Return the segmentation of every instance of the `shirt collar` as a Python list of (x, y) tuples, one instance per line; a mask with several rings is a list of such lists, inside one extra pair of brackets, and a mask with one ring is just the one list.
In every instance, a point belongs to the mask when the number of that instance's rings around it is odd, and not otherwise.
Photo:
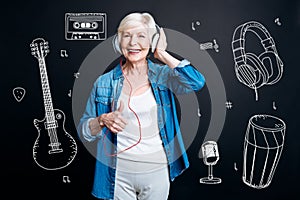
[[(114, 68), (113, 78), (114, 80), (119, 79), (122, 77), (123, 77), (122, 71), (120, 63)], [(147, 59), (148, 67), (148, 75), (154, 75), (156, 74), (155, 69), (155, 65), (157, 64), (153, 63), (150, 59)]]

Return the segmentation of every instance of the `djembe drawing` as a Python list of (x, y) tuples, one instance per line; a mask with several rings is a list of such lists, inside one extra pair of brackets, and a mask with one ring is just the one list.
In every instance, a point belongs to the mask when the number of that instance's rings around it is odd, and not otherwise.
[(273, 177), (281, 155), (284, 142), (286, 127), (285, 123), (280, 119), (276, 117), (268, 115), (256, 115), (251, 117), (248, 124), (244, 142), (244, 150), (243, 157), (244, 155), (243, 166), (243, 175), (242, 179), (245, 184), (251, 187), (259, 189), (264, 188), (269, 186), (271, 182)]

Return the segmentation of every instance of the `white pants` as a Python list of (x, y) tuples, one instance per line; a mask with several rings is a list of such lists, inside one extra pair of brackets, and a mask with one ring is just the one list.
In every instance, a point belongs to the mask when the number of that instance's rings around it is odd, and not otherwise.
[(135, 173), (120, 171), (117, 168), (116, 176), (115, 191), (114, 200), (167, 200), (168, 198), (170, 186), (168, 167), (167, 166), (160, 169), (154, 171), (143, 173)]

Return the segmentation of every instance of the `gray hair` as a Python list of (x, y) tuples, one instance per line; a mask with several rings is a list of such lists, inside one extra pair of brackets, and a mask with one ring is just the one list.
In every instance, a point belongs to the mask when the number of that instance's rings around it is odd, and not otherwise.
[(144, 12), (145, 13), (140, 13), (134, 12), (136, 13), (131, 13), (124, 17), (121, 21), (118, 28), (118, 38), (120, 42), (120, 38), (123, 31), (130, 27), (142, 24), (148, 29), (149, 37), (151, 39), (156, 31), (156, 24), (154, 19), (151, 14)]

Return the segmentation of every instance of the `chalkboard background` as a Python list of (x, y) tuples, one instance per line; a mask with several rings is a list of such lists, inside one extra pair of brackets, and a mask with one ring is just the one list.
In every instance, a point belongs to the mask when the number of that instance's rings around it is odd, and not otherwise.
[[(298, 61), (299, 55), (300, 2), (279, 0), (210, 0), (204, 1), (180, 0), (166, 1), (160, 0), (150, 1), (124, 0), (120, 1), (88, 0), (42, 0), (44, 1), (30, 0), (26, 1), (7, 1), (2, 3), (1, 22), (2, 47), (1, 52), (2, 69), (1, 84), (2, 113), (1, 150), (1, 194), (8, 199), (26, 198), (35, 199), (49, 198), (54, 199), (72, 198), (81, 199), (95, 199), (90, 193), (92, 186), (94, 170), (94, 158), (78, 140), (72, 114), (72, 99), (67, 95), (73, 87), (75, 79), (74, 75), (89, 52), (102, 41), (70, 41), (65, 39), (65, 13), (107, 13), (107, 37), (114, 35), (120, 19), (130, 12), (150, 12), (160, 26), (178, 31), (192, 38), (200, 43), (211, 42), (216, 39), (219, 46), (219, 53), (213, 49), (207, 50), (216, 64), (224, 82), (228, 101), (232, 102), (232, 108), (227, 108), (226, 119), (218, 144), (220, 159), (214, 169), (214, 175), (222, 178), (222, 183), (217, 185), (200, 184), (199, 179), (207, 175), (207, 167), (198, 156), (209, 122), (210, 105), (207, 87), (203, 88), (198, 95), (202, 114), (197, 136), (187, 151), (190, 159), (190, 168), (172, 182), (169, 199), (277, 199), (297, 199), (300, 194), (299, 186), (300, 174), (298, 170), (300, 166), (299, 129), (299, 106), (298, 102), (300, 89), (298, 74), (300, 70)], [(46, 58), (48, 74), (54, 108), (62, 109), (66, 116), (65, 129), (77, 140), (78, 152), (73, 162), (65, 168), (53, 171), (45, 170), (37, 166), (32, 157), (32, 149), (38, 133), (33, 124), (34, 119), (42, 120), (45, 116), (38, 64), (36, 59), (31, 54), (29, 45), (36, 37), (43, 37), (49, 42), (50, 52)], [(234, 71), (234, 62), (231, 48), (232, 36), (235, 29), (239, 25), (252, 20), (257, 21), (265, 25), (275, 41), (278, 52), (284, 64), (284, 71), (281, 80), (276, 84), (259, 88), (259, 100), (255, 102), (254, 91), (239, 82)], [(287, 125), (283, 151), (271, 184), (267, 188), (257, 189), (247, 186), (242, 180), (243, 142), (248, 121), (251, 116), (262, 113), (280, 117)], [(26, 91), (24, 98), (19, 103), (14, 97), (12, 90), (17, 87), (23, 87)], [(68, 57), (63, 59), (60, 55), (61, 48), (67, 50)], [(69, 176), (70, 183), (63, 183), (63, 176)], [(278, 17), (281, 25), (274, 20)], [(193, 22), (195, 30), (191, 30)], [(276, 109), (272, 108), (275, 101)], [(259, 42), (250, 45), (259, 45)]]

